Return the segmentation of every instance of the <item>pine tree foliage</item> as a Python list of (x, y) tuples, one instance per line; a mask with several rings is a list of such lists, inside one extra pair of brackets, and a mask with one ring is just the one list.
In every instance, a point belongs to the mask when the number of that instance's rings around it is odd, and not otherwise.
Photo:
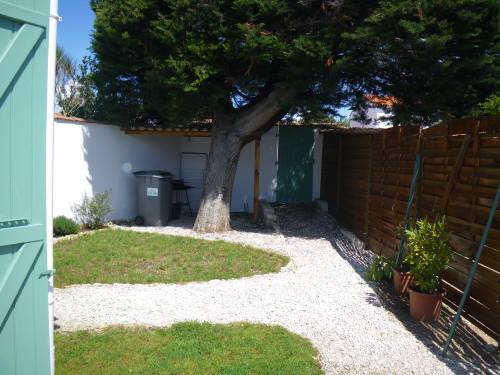
[(96, 82), (106, 109), (105, 116), (125, 121), (141, 121), (149, 123), (186, 122), (196, 118), (237, 111), (260, 100), (278, 86), (296, 94), (284, 97), (284, 111), (309, 116), (335, 113), (335, 109), (344, 105), (361, 105), (364, 93), (394, 96), (399, 100), (394, 109), (396, 123), (425, 122), (466, 115), (489, 95), (499, 90), (500, 3), (496, 0), (392, 0), (374, 1), (196, 0), (92, 0), (92, 5), (97, 15), (93, 37), (93, 48), (98, 60)]

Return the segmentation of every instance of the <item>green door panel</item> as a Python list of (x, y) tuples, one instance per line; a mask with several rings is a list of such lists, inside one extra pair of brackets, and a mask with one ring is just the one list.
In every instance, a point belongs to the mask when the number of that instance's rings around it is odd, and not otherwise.
[(314, 129), (297, 127), (281, 127), (279, 133), (278, 162), (277, 187), (277, 203), (306, 203), (312, 201), (313, 165), (314, 163)]
[(42, 274), (47, 270), (45, 186), (45, 148), (48, 50), (46, 33), (49, 17), (49, 0), (0, 0), (0, 375), (46, 375), (50, 373), (50, 355), (48, 301), (48, 278)]

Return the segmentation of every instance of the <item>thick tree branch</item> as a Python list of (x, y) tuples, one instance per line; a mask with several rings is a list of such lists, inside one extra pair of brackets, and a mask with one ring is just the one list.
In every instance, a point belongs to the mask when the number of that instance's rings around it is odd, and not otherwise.
[(288, 111), (286, 103), (292, 98), (295, 93), (293, 89), (283, 89), (277, 88), (254, 104), (242, 110), (238, 115), (235, 121), (234, 128), (238, 133), (241, 138), (245, 139), (257, 132), (271, 122), (278, 115)]
[(264, 125), (254, 132), (252, 133), (243, 140), (243, 145), (247, 145), (246, 144), (251, 142), (257, 138), (257, 137), (261, 136), (274, 126), (288, 113), (288, 109), (283, 109), (283, 111), (279, 112)]

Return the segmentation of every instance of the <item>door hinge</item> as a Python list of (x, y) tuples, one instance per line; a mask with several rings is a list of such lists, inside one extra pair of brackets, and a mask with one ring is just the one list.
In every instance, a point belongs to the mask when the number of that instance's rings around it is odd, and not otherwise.
[(29, 224), (29, 221), (26, 219), (17, 219), (13, 220), (5, 221), (0, 221), (0, 229), (17, 227), (30, 225)]
[(48, 270), (43, 272), (39, 274), (39, 278), (45, 277), (49, 277), (49, 278), (53, 276), (54, 275), (56, 271), (55, 269), (50, 269), (52, 270)]

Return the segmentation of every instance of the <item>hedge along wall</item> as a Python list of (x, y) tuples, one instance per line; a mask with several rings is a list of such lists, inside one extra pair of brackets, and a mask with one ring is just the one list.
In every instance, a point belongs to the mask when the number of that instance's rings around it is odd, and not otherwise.
[[(447, 216), (454, 258), (443, 278), (444, 285), (447, 290), (447, 303), (454, 307), (458, 304), (487, 219), (490, 208), (500, 180), (500, 117), (493, 118), (467, 119), (445, 122), (420, 131), (419, 127), (390, 128), (371, 134), (325, 134), (324, 143), (321, 195), (329, 204), (329, 210), (349, 229), (365, 240), (369, 248), (376, 253), (394, 256), (399, 244), (398, 228), (403, 221), (417, 152), (420, 150), (423, 158), (423, 170), (412, 211), (413, 216), (434, 218), (443, 212)], [(466, 306), (466, 316), (494, 336), (500, 334), (500, 210), (498, 210), (471, 290), (471, 297)]]

